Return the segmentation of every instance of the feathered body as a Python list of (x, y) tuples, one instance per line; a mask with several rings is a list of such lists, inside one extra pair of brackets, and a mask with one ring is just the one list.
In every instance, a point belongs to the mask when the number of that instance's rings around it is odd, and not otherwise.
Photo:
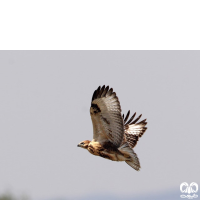
[[(120, 150), (113, 146), (113, 148), (108, 142), (108, 146), (107, 147), (104, 143), (103, 147), (99, 142), (91, 141), (89, 144), (89, 145), (87, 149), (91, 154), (98, 156), (100, 156), (107, 159), (114, 161), (125, 161), (127, 159), (124, 155), (124, 154), (120, 152)], [(129, 157), (128, 154), (127, 157)]]
[(98, 88), (93, 95), (90, 109), (90, 113), (93, 125), (93, 141), (86, 140), (78, 144), (78, 146), (88, 150), (91, 154), (105, 158), (114, 161), (124, 161), (136, 170), (140, 170), (140, 165), (139, 160), (136, 153), (131, 149), (136, 146), (138, 139), (143, 135), (147, 128), (145, 127), (147, 123), (146, 119), (138, 123), (137, 123), (141, 116), (141, 115), (134, 120), (136, 113), (128, 120), (130, 114), (129, 110), (125, 118), (121, 114), (121, 107), (118, 98), (112, 88), (107, 87), (103, 86)]

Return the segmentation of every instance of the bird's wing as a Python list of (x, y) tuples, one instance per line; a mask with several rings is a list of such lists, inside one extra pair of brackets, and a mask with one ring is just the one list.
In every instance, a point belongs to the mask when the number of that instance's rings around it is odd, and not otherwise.
[(130, 113), (130, 111), (129, 110), (125, 118), (123, 114), (124, 124), (124, 129), (125, 135), (124, 133), (123, 143), (127, 141), (130, 147), (133, 148), (136, 146), (137, 142), (142, 135), (143, 135), (147, 128), (146, 125), (147, 124), (146, 119), (142, 121), (138, 122), (142, 115), (141, 115), (137, 118), (134, 120), (136, 113), (134, 113), (132, 117), (128, 120)]
[(105, 89), (105, 86), (101, 87), (99, 86), (97, 90), (95, 90), (93, 95), (91, 104), (90, 113), (93, 125), (93, 138), (94, 140), (99, 142), (102, 144), (109, 142), (116, 146), (114, 147), (119, 147), (123, 139), (124, 134), (123, 119), (121, 115), (121, 107), (118, 98), (112, 88), (110, 90), (108, 85)]

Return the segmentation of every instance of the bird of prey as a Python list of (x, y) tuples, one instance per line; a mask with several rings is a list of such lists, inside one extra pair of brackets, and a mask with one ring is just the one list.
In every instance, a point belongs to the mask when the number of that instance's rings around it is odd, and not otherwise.
[(139, 138), (143, 135), (147, 128), (146, 125), (147, 124), (146, 119), (138, 122), (142, 115), (141, 115), (135, 119), (136, 113), (128, 120), (130, 114), (129, 110), (125, 118), (124, 115), (121, 115), (121, 107), (118, 98), (112, 88), (109, 89), (109, 86), (105, 87), (105, 86), (100, 86), (94, 91), (91, 102), (90, 113), (93, 125), (93, 141), (85, 140), (79, 143), (78, 146), (79, 147), (86, 149), (92, 154), (98, 156), (114, 161), (124, 161), (133, 168), (138, 171), (140, 168), (140, 163), (136, 153), (135, 153), (133, 149), (136, 145)]

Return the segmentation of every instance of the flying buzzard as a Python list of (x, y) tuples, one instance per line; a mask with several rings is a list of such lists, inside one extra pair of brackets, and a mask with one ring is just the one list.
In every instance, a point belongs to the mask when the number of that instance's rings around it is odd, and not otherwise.
[(105, 84), (103, 87), (99, 87), (95, 90), (93, 95), (90, 109), (90, 113), (93, 125), (93, 141), (86, 140), (79, 143), (78, 146), (88, 150), (91, 154), (105, 158), (114, 161), (124, 161), (133, 168), (138, 171), (140, 168), (140, 163), (136, 153), (132, 150), (136, 145), (139, 138), (143, 135), (147, 128), (146, 125), (147, 124), (146, 119), (138, 122), (142, 115), (134, 119), (136, 114), (135, 112), (132, 117), (128, 120), (130, 114), (130, 110), (125, 117), (121, 115), (121, 107), (118, 98), (112, 88), (109, 89), (109, 86), (105, 87)]

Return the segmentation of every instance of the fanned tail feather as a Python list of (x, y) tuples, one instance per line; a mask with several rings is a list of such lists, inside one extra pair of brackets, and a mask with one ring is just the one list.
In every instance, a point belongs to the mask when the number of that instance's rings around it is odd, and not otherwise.
[(117, 149), (126, 156), (127, 156), (127, 160), (125, 162), (130, 166), (137, 171), (141, 170), (140, 169), (140, 165), (139, 158), (138, 158), (136, 153), (134, 152), (132, 148), (129, 147), (128, 143), (124, 143), (121, 147), (120, 145), (120, 148)]

